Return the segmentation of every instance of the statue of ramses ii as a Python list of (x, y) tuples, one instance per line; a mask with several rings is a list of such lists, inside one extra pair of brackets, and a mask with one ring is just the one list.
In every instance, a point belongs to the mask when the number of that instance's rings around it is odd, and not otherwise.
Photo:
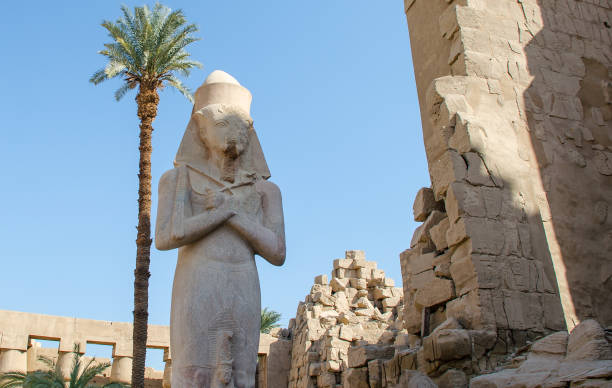
[(171, 324), (172, 386), (178, 388), (225, 387), (254, 388), (261, 313), (260, 288), (254, 254), (259, 255), (275, 266), (283, 265), (285, 258), (284, 222), (280, 189), (268, 180), (270, 173), (250, 116), (251, 94), (230, 75), (221, 71), (214, 71), (196, 92), (194, 108), (174, 162), (175, 167), (164, 174), (159, 183), (159, 200), (155, 238), (155, 246), (161, 250), (179, 248), (172, 295)]

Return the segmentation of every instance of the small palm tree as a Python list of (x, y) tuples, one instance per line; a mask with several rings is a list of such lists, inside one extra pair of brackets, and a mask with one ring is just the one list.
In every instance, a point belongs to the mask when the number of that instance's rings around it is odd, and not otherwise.
[(269, 333), (272, 328), (281, 327), (278, 323), (282, 315), (276, 311), (270, 310), (269, 311), (267, 307), (261, 310), (261, 320), (260, 333)]
[(166, 85), (172, 86), (193, 102), (190, 92), (174, 74), (179, 73), (187, 77), (194, 67), (203, 67), (200, 63), (189, 59), (190, 55), (184, 48), (199, 39), (192, 37), (198, 28), (193, 24), (188, 25), (181, 10), (172, 11), (158, 3), (150, 10), (147, 6), (135, 7), (134, 14), (125, 6), (120, 7), (124, 15), (115, 22), (105, 21), (101, 24), (108, 31), (113, 43), (104, 44), (105, 50), (98, 52), (108, 59), (106, 66), (93, 74), (89, 81), (95, 84), (117, 77), (123, 78), (124, 83), (115, 93), (116, 100), (120, 100), (129, 90), (138, 87), (136, 101), (138, 106), (137, 113), (140, 120), (140, 152), (139, 171), (137, 245), (134, 291), (133, 358), (132, 387), (143, 388), (145, 364), (148, 315), (148, 291), (151, 237), (151, 159), (152, 147), (151, 138), (153, 130), (152, 123), (156, 117), (159, 100), (158, 89), (162, 89)]
[[(29, 373), (15, 372), (11, 372), (0, 374), (0, 388), (65, 388), (64, 382), (67, 380), (57, 368), (55, 361), (44, 356), (40, 356), (39, 360), (45, 364), (50, 370), (44, 371), (41, 370)], [(73, 352), (73, 363), (69, 378), (68, 388), (92, 388), (97, 387), (89, 383), (95, 376), (100, 374), (112, 364), (107, 362), (103, 363), (96, 362), (94, 357), (85, 364), (83, 363), (82, 356), (79, 351), (79, 345), (75, 344)], [(119, 383), (110, 383), (103, 386), (105, 388), (121, 388), (126, 386)]]

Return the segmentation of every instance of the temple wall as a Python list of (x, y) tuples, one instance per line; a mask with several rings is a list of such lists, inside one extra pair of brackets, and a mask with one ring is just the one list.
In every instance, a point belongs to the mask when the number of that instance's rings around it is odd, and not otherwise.
[[(101, 362), (109, 361), (113, 364), (104, 374), (96, 377), (98, 382), (116, 381), (126, 383), (131, 383), (132, 353), (132, 324), (125, 322), (114, 322), (0, 310), (0, 373), (11, 371), (32, 371), (45, 367), (38, 360), (38, 356), (43, 355), (55, 360), (59, 367), (68, 368), (72, 365), (72, 352), (75, 344), (79, 344), (79, 352), (85, 355), (87, 343), (93, 343), (113, 346), (112, 360), (96, 359)], [(287, 386), (291, 356), (291, 341), (286, 338), (261, 333), (258, 354), (266, 362), (263, 368), (266, 377), (257, 388), (266, 388)], [(170, 387), (171, 359), (169, 327), (160, 325), (148, 325), (147, 348), (164, 349), (165, 371), (157, 371), (146, 367), (146, 387)], [(59, 341), (58, 348), (49, 348), (41, 347), (37, 339)]]
[(609, 88), (610, 52), (610, 5), (607, 1), (537, 0), (408, 0), (404, 3), (409, 29), (432, 188), (421, 193), (415, 204), (415, 219), (425, 222), (415, 233), (410, 249), (401, 255), (406, 308), (406, 329), (417, 334), (432, 329), (444, 318), (456, 318), (469, 329), (495, 329), (508, 350), (551, 331), (574, 327), (579, 321), (592, 317), (610, 325), (612, 308), (606, 301), (611, 291), (610, 236), (609, 198), (612, 198)]

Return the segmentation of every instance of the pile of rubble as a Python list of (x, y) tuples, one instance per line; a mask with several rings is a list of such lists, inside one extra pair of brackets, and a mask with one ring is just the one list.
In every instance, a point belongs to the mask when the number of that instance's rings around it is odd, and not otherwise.
[(470, 388), (538, 387), (612, 387), (612, 330), (604, 330), (595, 320), (586, 320), (574, 328), (570, 334), (564, 331), (551, 334), (526, 347), (512, 358), (510, 365), (505, 370), (476, 377), (471, 380)]
[(325, 275), (317, 276), (310, 293), (298, 306), (296, 318), (291, 321), (289, 327), (293, 334), (292, 360), (289, 381), (289, 388), (321, 387), (322, 388), (335, 387), (339, 384), (345, 387), (361, 387), (368, 382), (367, 374), (362, 377), (362, 368), (369, 360), (381, 358), (392, 358), (395, 352), (394, 345), (403, 326), (402, 314), (402, 289), (394, 287), (393, 280), (386, 277), (383, 270), (378, 269), (375, 262), (366, 261), (364, 251), (347, 251), (345, 258), (335, 260), (331, 280)]

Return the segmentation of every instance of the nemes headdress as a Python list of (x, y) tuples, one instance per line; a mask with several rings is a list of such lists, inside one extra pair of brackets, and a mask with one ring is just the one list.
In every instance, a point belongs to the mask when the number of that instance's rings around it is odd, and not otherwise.
[[(233, 77), (227, 73), (216, 69), (207, 77), (205, 81), (197, 90), (194, 95), (194, 107), (191, 118), (180, 145), (174, 162), (175, 166), (188, 165), (207, 172), (207, 151), (198, 133), (198, 122), (195, 117), (200, 109), (215, 104), (220, 104), (240, 109), (249, 117), (252, 98), (251, 93), (245, 88)], [(270, 174), (259, 140), (253, 127), (248, 130), (248, 146), (244, 153), (241, 157), (242, 161), (241, 165), (255, 173), (259, 178), (268, 179)]]

